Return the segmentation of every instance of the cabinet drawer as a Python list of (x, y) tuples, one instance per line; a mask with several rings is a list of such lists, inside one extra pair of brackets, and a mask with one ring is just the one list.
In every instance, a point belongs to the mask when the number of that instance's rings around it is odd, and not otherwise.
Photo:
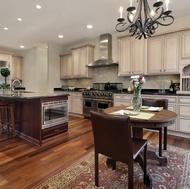
[(131, 104), (131, 102), (130, 101), (122, 100), (118, 100), (114, 101), (114, 106), (130, 106)]
[(183, 105), (179, 105), (179, 114), (182, 116), (186, 116), (190, 118), (190, 107), (188, 104), (187, 106)]
[(132, 95), (131, 97), (131, 95), (120, 94), (116, 94), (118, 95), (114, 95), (114, 99), (118, 99), (127, 100), (131, 100)]
[(154, 98), (157, 99), (168, 99), (168, 102), (171, 103), (177, 103), (177, 97), (173, 96), (165, 96), (161, 95), (157, 96), (155, 94)]
[(72, 93), (72, 96), (82, 97), (82, 93), (78, 92), (80, 93)]
[(42, 139), (45, 139), (59, 134), (67, 131), (68, 129), (68, 123), (64, 123), (66, 124), (61, 124), (63, 125), (56, 126), (42, 130)]
[(186, 132), (186, 133), (190, 133), (190, 119), (180, 118), (179, 119), (179, 131)]
[(190, 96), (189, 98), (187, 97), (179, 97), (179, 103), (182, 103), (186, 104), (186, 103), (190, 104)]

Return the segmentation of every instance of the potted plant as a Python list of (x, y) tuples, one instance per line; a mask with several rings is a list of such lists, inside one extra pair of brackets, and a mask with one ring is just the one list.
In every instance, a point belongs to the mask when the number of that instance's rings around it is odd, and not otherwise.
[(7, 84), (7, 78), (10, 74), (10, 72), (9, 68), (5, 67), (1, 68), (1, 72), (0, 70), (1, 75), (5, 78), (5, 82), (1, 84), (0, 85), (0, 90), (2, 87), (3, 90), (8, 89), (10, 88), (10, 84)]

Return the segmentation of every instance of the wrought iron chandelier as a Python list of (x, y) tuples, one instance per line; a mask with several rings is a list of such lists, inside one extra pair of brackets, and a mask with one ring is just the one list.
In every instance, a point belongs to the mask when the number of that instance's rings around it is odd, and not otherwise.
[(168, 6), (169, 0), (165, 0), (166, 2), (166, 10), (164, 10), (163, 6), (163, 2), (159, 0), (153, 4), (154, 10), (151, 10), (148, 3), (148, 0), (137, 0), (137, 8), (134, 6), (132, 6), (132, 0), (130, 0), (130, 7), (127, 8), (127, 23), (125, 20), (122, 16), (123, 9), (121, 6), (119, 10), (120, 12), (120, 18), (117, 19), (118, 22), (116, 26), (116, 31), (121, 32), (128, 30), (132, 37), (133, 36), (137, 36), (135, 37), (141, 40), (142, 36), (146, 39), (155, 33), (155, 31), (158, 27), (159, 25), (163, 26), (167, 26), (171, 25), (174, 21), (174, 17), (171, 15), (172, 11), (168, 10)]

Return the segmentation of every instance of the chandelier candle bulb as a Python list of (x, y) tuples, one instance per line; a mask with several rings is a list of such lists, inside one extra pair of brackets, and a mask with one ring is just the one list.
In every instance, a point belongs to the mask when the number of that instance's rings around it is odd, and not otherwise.
[(132, 0), (130, 0), (130, 7), (132, 7)]
[(170, 10), (169, 9), (169, 0), (166, 0), (165, 4), (166, 2), (166, 11)]
[(121, 5), (119, 10), (120, 14), (120, 18), (122, 18), (122, 15), (123, 9)]

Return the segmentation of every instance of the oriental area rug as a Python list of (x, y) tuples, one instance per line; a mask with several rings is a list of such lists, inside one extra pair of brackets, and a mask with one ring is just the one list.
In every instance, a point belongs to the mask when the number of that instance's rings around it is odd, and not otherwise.
[[(107, 157), (99, 154), (99, 183), (100, 187), (95, 187), (94, 176), (94, 152), (90, 152), (89, 154), (74, 163), (59, 173), (55, 175), (48, 180), (36, 187), (35, 189), (94, 189), (98, 188), (103, 189), (128, 189), (128, 172), (127, 165), (117, 161), (116, 171), (111, 169), (106, 166), (106, 161)], [(149, 173), (152, 179), (152, 189), (190, 189), (190, 151), (168, 145), (168, 150), (163, 152), (163, 155), (167, 157), (168, 161), (167, 166), (159, 166), (157, 162), (152, 160), (148, 160), (147, 164)], [(137, 163), (134, 163), (134, 189), (144, 189), (146, 188), (143, 182), (143, 171)], [(154, 143), (149, 143), (148, 148), (152, 150), (158, 151), (158, 144)]]

